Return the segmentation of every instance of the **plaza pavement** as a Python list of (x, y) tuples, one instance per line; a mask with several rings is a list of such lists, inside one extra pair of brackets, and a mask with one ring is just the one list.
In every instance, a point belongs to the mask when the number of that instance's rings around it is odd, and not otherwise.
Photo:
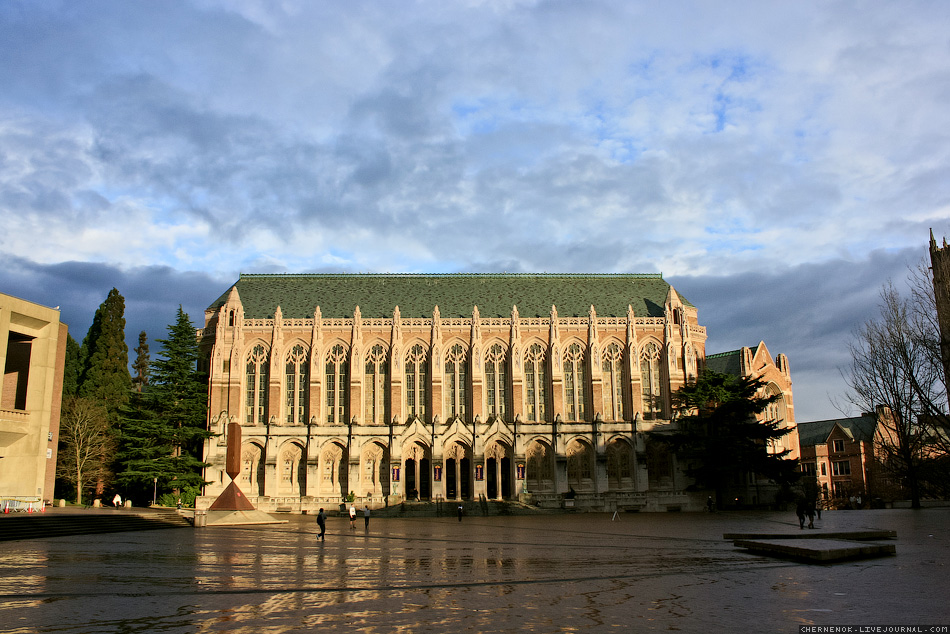
[(326, 542), (317, 542), (313, 516), (283, 516), (289, 523), (269, 526), (160, 530), (3, 542), (0, 563), (0, 631), (75, 633), (215, 632), (266, 633), (341, 631), (347, 627), (362, 632), (797, 632), (800, 625), (944, 625), (950, 627), (950, 508), (921, 510), (825, 511), (814, 532), (877, 529), (898, 531), (896, 556), (826, 565), (807, 564), (750, 554), (722, 539), (723, 533), (799, 531), (794, 513), (748, 512), (636, 514), (579, 514), (503, 517), (427, 518), (372, 518), (367, 532), (361, 516), (354, 530), (345, 518), (329, 518)]

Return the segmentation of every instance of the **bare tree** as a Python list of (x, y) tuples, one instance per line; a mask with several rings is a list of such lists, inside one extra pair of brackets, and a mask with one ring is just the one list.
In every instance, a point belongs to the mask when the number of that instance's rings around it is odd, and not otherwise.
[(926, 293), (929, 280), (925, 268), (911, 275), (911, 299), (903, 298), (891, 282), (881, 290), (880, 318), (865, 323), (856, 333), (850, 345), (851, 365), (844, 373), (851, 392), (848, 399), (863, 412), (878, 412), (877, 450), (885, 474), (903, 485), (910, 496), (913, 508), (919, 508), (926, 473), (934, 462), (947, 454), (936, 431), (948, 419), (944, 410), (946, 394), (932, 292)]
[(111, 455), (114, 443), (110, 429), (107, 408), (88, 398), (71, 396), (64, 397), (60, 428), (60, 439), (61, 445), (57, 467), (57, 473), (60, 478), (76, 487), (76, 503), (81, 505), (83, 491), (102, 478), (106, 469), (105, 456)]

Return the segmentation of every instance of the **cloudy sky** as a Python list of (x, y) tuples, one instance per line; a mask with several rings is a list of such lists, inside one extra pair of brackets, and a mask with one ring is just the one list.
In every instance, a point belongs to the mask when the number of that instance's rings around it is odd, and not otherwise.
[(61, 308), (73, 335), (81, 341), (97, 307), (114, 285), (125, 297), (130, 345), (141, 330), (162, 338), (180, 303), (199, 325), (205, 308), (243, 272), (659, 272), (699, 308), (700, 321), (709, 328), (708, 353), (766, 341), (771, 351), (790, 356), (798, 421), (835, 417), (844, 387), (839, 375), (852, 329), (875, 314), (881, 284), (900, 279), (925, 256), (929, 230), (950, 238), (950, 2), (936, 1), (694, 2), (463, 0), (337, 1), (52, 2), (7, 0), (0, 8), (0, 291)]

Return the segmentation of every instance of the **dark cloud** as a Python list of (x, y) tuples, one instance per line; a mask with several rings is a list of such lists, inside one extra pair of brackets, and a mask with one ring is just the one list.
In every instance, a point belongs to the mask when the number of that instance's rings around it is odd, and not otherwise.
[[(112, 288), (118, 289), (125, 299), (126, 337), (130, 350), (137, 345), (138, 333), (144, 330), (151, 341), (167, 337), (167, 327), (175, 322), (179, 304), (197, 328), (204, 326), (204, 310), (238, 278), (216, 279), (201, 272), (181, 272), (166, 266), (152, 266), (123, 270), (111, 265), (82, 262), (66, 262), (49, 265), (43, 265), (20, 258), (0, 255), (0, 292), (47, 306), (60, 308), (62, 321), (68, 325), (70, 334), (79, 342), (83, 340), (97, 310)], [(158, 346), (152, 342), (152, 353), (157, 352)]]
[(770, 272), (737, 274), (728, 276), (671, 276), (666, 279), (686, 298), (698, 308), (700, 323), (708, 328), (707, 354), (725, 352), (745, 346), (753, 347), (763, 340), (773, 355), (784, 353), (789, 359), (795, 391), (796, 418), (800, 421), (830, 419), (839, 414), (831, 400), (846, 390), (839, 372), (849, 361), (847, 346), (856, 328), (878, 315), (881, 288), (889, 279), (901, 286), (911, 270), (926, 254), (926, 240), (922, 238), (920, 247), (892, 252), (877, 250), (858, 260), (834, 259)]

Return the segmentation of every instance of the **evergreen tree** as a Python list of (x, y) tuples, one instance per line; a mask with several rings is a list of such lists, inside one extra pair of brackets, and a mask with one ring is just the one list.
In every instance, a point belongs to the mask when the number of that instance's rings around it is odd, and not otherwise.
[(173, 462), (174, 440), (171, 426), (161, 417), (153, 400), (145, 393), (133, 392), (129, 403), (122, 411), (119, 420), (114, 468), (116, 487), (123, 492), (126, 499), (132, 499), (138, 504), (153, 500), (160, 481), (163, 492), (175, 476), (175, 466)]
[(766, 477), (781, 485), (788, 485), (797, 478), (797, 461), (785, 459), (789, 452), (769, 453), (766, 446), (790, 432), (789, 428), (779, 428), (780, 421), (758, 421), (755, 417), (780, 396), (761, 396), (764, 381), (749, 377), (742, 377), (705, 370), (696, 380), (680, 388), (673, 396), (678, 430), (670, 433), (654, 433), (653, 437), (669, 444), (674, 453), (689, 464), (687, 474), (695, 479), (698, 486), (715, 490), (717, 506), (722, 507), (725, 489), (740, 476), (751, 472)]
[(131, 379), (128, 368), (128, 349), (125, 338), (124, 298), (114, 287), (97, 310), (92, 324), (83, 343), (83, 369), (80, 379), (78, 392), (80, 396), (91, 398), (106, 407), (111, 422), (116, 423), (120, 409), (128, 403), (131, 386)]
[(147, 393), (156, 412), (168, 429), (172, 444), (172, 480), (166, 484), (173, 489), (189, 488), (193, 493), (204, 484), (200, 470), (206, 465), (200, 459), (204, 440), (213, 435), (206, 429), (207, 411), (207, 387), (205, 377), (198, 370), (199, 351), (195, 328), (180, 306), (175, 324), (168, 326), (168, 339), (157, 340), (164, 347), (153, 366), (150, 386)]
[(73, 338), (71, 334), (67, 334), (63, 384), (63, 397), (77, 395), (79, 387), (79, 382), (82, 368), (81, 363), (81, 348), (78, 342)]
[(150, 365), (149, 349), (146, 332), (142, 330), (139, 335), (138, 345), (134, 350), (136, 353), (136, 358), (132, 366), (135, 374), (132, 379), (133, 389), (137, 392), (142, 392), (148, 384)]

